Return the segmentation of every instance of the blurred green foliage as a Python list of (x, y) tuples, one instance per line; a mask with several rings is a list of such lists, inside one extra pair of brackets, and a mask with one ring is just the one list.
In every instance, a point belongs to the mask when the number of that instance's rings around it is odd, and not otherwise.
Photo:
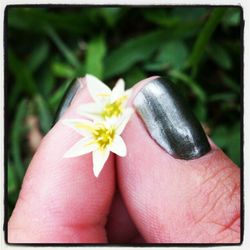
[(7, 60), (6, 83), (7, 105), (6, 109), (7, 123), (8, 198), (8, 213), (11, 213), (16, 201), (24, 174), (33, 153), (29, 146), (28, 135), (31, 129), (27, 121), (30, 116), (38, 118), (38, 128), (42, 136), (50, 129), (54, 115), (61, 99), (71, 79), (89, 73), (93, 74), (112, 86), (119, 76), (126, 80), (127, 88), (131, 87), (138, 81), (149, 76), (156, 75), (166, 76), (178, 86), (180, 90), (188, 100), (192, 108), (210, 136), (232, 159), (236, 164), (240, 165), (240, 115), (241, 109), (240, 100), (241, 78), (241, 31), (242, 27), (241, 18), (241, 9), (237, 7), (218, 7), (214, 8), (200, 7), (143, 8), (119, 7), (46, 8), (40, 7), (34, 8), (16, 7), (10, 6), (6, 11), (7, 44), (6, 55)]

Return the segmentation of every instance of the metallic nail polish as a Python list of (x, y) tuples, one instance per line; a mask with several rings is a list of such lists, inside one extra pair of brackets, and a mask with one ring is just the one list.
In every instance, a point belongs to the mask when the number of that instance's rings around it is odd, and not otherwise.
[(72, 80), (72, 81), (69, 85), (69, 86), (66, 91), (61, 101), (55, 116), (54, 123), (52, 124), (54, 124), (61, 118), (68, 108), (72, 102), (72, 101), (76, 94), (78, 90), (84, 86), (85, 84), (83, 78), (79, 78)]
[(193, 114), (188, 105), (173, 84), (169, 83), (169, 81), (162, 78), (156, 78), (145, 85), (136, 96), (134, 100), (134, 105), (137, 112), (144, 122), (149, 133), (156, 142), (173, 157), (180, 159), (188, 160), (198, 158), (210, 151), (211, 149), (206, 136), (200, 124)]

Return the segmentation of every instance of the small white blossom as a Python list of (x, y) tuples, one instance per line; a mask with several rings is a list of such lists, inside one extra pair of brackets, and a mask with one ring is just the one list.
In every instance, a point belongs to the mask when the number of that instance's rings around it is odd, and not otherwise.
[(80, 140), (69, 149), (63, 157), (75, 157), (89, 153), (93, 151), (93, 168), (94, 174), (97, 178), (101, 171), (111, 152), (123, 157), (126, 156), (127, 152), (126, 146), (121, 136), (120, 136), (130, 118), (132, 113), (130, 109), (124, 111), (122, 115), (118, 118), (115, 118), (103, 121), (91, 121), (83, 119), (66, 119), (62, 122), (76, 131), (84, 137)]
[(126, 108), (126, 105), (130, 95), (131, 95), (131, 90), (125, 91), (125, 84), (123, 79), (118, 80), (115, 86), (112, 90), (106, 85), (94, 76), (87, 74), (85, 78), (86, 80), (87, 86), (90, 93), (95, 102), (81, 105), (78, 110), (79, 114), (91, 119), (96, 120), (106, 120), (112, 118), (121, 116), (126, 110), (132, 108)]

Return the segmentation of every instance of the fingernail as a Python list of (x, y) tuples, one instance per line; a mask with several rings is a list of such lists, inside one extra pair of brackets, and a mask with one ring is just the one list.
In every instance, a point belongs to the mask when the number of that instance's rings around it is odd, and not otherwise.
[(63, 115), (66, 111), (67, 110), (79, 89), (84, 87), (85, 85), (84, 78), (79, 78), (72, 80), (72, 81), (66, 91), (61, 101), (55, 116), (54, 123), (52, 124), (55, 124)]
[(198, 158), (206, 154), (211, 149), (204, 131), (187, 104), (174, 85), (167, 80), (162, 78), (156, 78), (145, 85), (136, 96), (134, 100), (134, 105), (137, 112), (144, 122), (147, 129), (152, 138), (167, 152), (175, 158), (187, 160)]

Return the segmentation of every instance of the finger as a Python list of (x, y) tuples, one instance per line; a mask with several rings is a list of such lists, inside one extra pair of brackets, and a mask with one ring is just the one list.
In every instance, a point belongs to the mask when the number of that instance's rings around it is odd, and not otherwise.
[[(82, 137), (79, 134), (67, 127), (59, 120), (45, 137), (33, 158), (28, 168), (17, 203), (8, 225), (8, 241), (12, 243), (14, 242), (37, 243), (63, 243), (106, 242), (106, 234), (104, 227), (114, 191), (114, 182), (113, 155), (110, 156), (98, 178), (94, 176), (93, 172), (92, 155), (89, 154), (74, 158), (63, 158), (64, 153)], [(80, 87), (66, 112), (62, 118), (80, 118), (76, 110), (79, 104), (90, 101), (90, 97), (82, 79)]]
[[(162, 90), (162, 80), (158, 78), (143, 81), (136, 88), (133, 103), (137, 110), (124, 131), (123, 137), (127, 145), (127, 157), (117, 159), (118, 184), (126, 206), (139, 231), (147, 242), (176, 243), (182, 243), (193, 242), (197, 243), (240, 242), (240, 175), (239, 168), (219, 149), (210, 141), (211, 151), (205, 137), (193, 117), (191, 117), (186, 104), (183, 108), (183, 103), (174, 91)], [(138, 106), (138, 91), (143, 94), (142, 102)], [(152, 88), (152, 83), (156, 87), (150, 90), (145, 88)]]
[(110, 213), (108, 217), (107, 226), (106, 224), (107, 235), (109, 243), (128, 243), (132, 241), (134, 242), (134, 239), (139, 239), (139, 233), (129, 215), (123, 201), (119, 192), (118, 190), (115, 195), (111, 206)]

